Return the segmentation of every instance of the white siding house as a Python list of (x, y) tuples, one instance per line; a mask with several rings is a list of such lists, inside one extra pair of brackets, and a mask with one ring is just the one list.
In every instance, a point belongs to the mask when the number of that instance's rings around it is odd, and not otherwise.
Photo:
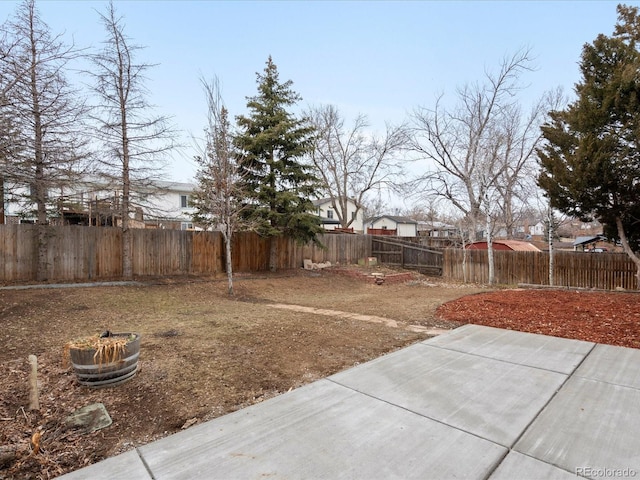
[[(120, 208), (122, 192), (114, 189), (103, 179), (87, 177), (83, 180), (66, 187), (49, 191), (48, 196), (56, 208), (51, 213), (51, 221), (58, 224), (111, 225), (116, 226), (120, 224)], [(189, 202), (195, 186), (189, 183), (158, 181), (151, 186), (139, 187), (132, 196), (131, 226), (136, 228), (154, 227), (158, 228), (185, 229), (193, 228), (191, 215), (194, 211)], [(32, 223), (35, 219), (31, 213), (33, 205), (21, 198), (27, 193), (26, 187), (16, 186), (5, 186), (5, 223)]]
[(192, 216), (195, 210), (192, 206), (191, 200), (195, 187), (193, 183), (167, 182), (156, 182), (157, 188), (153, 192), (149, 193), (146, 199), (145, 218), (145, 223), (151, 226), (155, 221), (155, 226), (160, 228), (181, 229), (194, 229)]
[(367, 220), (367, 233), (374, 234), (384, 234), (387, 232), (394, 232), (389, 234), (404, 237), (414, 237), (418, 236), (417, 228), (418, 226), (418, 222), (407, 217), (397, 216), (380, 216)]
[[(341, 227), (337, 212), (335, 210), (332, 205), (330, 197), (313, 201), (316, 208), (316, 213), (320, 218), (323, 226), (325, 230), (334, 230)], [(358, 210), (355, 201), (352, 199), (347, 199), (347, 214), (348, 218), (353, 220), (349, 226), (356, 233), (364, 233), (364, 214), (362, 209)]]
[(545, 233), (545, 226), (543, 222), (539, 221), (534, 225), (529, 226), (529, 234), (533, 236), (543, 236)]

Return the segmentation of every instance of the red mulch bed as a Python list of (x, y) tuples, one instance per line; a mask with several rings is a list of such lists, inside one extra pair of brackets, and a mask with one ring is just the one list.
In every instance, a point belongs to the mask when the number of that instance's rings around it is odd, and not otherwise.
[(582, 340), (625, 347), (640, 348), (640, 293), (600, 292), (551, 289), (534, 290), (518, 289), (516, 290), (501, 290), (467, 296), (441, 305), (436, 312), (436, 316), (442, 320), (483, 325), (494, 327)]

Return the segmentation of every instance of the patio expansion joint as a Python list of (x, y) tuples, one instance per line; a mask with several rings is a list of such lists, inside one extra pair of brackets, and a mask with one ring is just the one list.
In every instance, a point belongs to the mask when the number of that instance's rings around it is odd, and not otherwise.
[(156, 479), (150, 467), (146, 461), (140, 449), (141, 448), (136, 447), (135, 449), (136, 453), (138, 456), (144, 467), (149, 475), (150, 480), (156, 480)]
[(538, 462), (542, 462), (552, 466), (558, 469), (580, 478), (583, 478), (574, 472), (553, 463), (546, 462), (526, 453), (521, 452), (512, 448), (508, 448), (507, 452), (505, 454), (496, 465), (494, 469), (485, 476), (482, 480), (489, 480), (495, 472), (501, 465), (511, 452), (516, 453), (525, 456), (534, 460)]
[(581, 375), (576, 374), (571, 376), (577, 378), (591, 382), (594, 382), (608, 385), (619, 388), (640, 391), (640, 387), (636, 387), (631, 385), (624, 385), (617, 383), (612, 382), (587, 376)]
[(330, 378), (325, 379), (339, 386), (361, 395), (365, 396), (388, 405), (402, 410), (445, 426), (467, 434), (484, 441), (489, 442), (504, 448), (507, 450), (506, 455), (511, 449), (510, 447), (486, 438), (473, 432), (461, 428), (447, 423), (441, 420), (423, 414), (416, 411), (378, 397), (349, 386)]
[(516, 365), (529, 368), (564, 375), (568, 378), (571, 377), (578, 368), (584, 361), (596, 345), (594, 344), (579, 363), (574, 368), (570, 373), (564, 372), (543, 367), (525, 364), (498, 358), (492, 356), (484, 355), (472, 352), (464, 351), (445, 347), (447, 346), (436, 345), (423, 342), (419, 342), (416, 344), (424, 347), (435, 348), (448, 351), (472, 356), (500, 362), (512, 365)]
[[(557, 465), (545, 461), (522, 452), (515, 449), (515, 447), (531, 426), (539, 417), (541, 414), (557, 396), (566, 384), (574, 375), (574, 374), (578, 369), (586, 360), (593, 351), (597, 345), (594, 343), (582, 359), (569, 374), (564, 374), (567, 376), (562, 383), (546, 402), (532, 418), (528, 424), (523, 429), (513, 443), (509, 450), (535, 459), (535, 460), (544, 462), (562, 470), (567, 471), (567, 470)], [(574, 475), (577, 474), (574, 472), (568, 472)], [(498, 464), (497, 468), (501, 464)], [(502, 461), (504, 461), (503, 457)]]
[[(597, 345), (594, 343), (589, 350), (575, 367), (568, 373), (558, 371), (509, 361), (475, 353), (466, 351), (462, 351), (442, 346), (425, 343), (419, 343), (419, 345), (473, 356), (486, 359), (495, 360), (506, 364), (523, 366), (553, 373), (564, 375), (565, 377), (562, 383), (519, 434), (514, 440), (511, 445), (504, 445), (459, 428), (438, 420), (410, 410), (410, 412), (464, 432), (503, 447), (507, 449), (495, 466), (482, 480), (488, 480), (506, 459), (511, 452), (517, 453), (553, 466), (570, 474), (575, 476), (575, 473), (553, 463), (550, 463), (523, 452), (516, 450), (515, 447), (525, 433), (558, 394), (571, 377), (584, 378), (590, 380), (588, 377), (584, 377), (574, 374), (590, 355)], [(404, 408), (397, 405), (391, 404), (397, 407)]]

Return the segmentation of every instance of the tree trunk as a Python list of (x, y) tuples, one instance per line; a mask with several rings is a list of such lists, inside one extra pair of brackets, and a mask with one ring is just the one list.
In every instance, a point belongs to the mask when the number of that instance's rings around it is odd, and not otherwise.
[(472, 215), (470, 217), (469, 240), (470, 244), (475, 242), (477, 238), (476, 236), (477, 232), (477, 221), (478, 221), (477, 217), (476, 217)]
[(616, 223), (618, 234), (624, 250), (637, 267), (636, 276), (637, 280), (636, 289), (640, 290), (640, 258), (634, 253), (629, 244), (624, 229), (622, 221), (620, 217), (616, 217)]
[(37, 74), (38, 56), (33, 29), (31, 29), (31, 54), (30, 83), (31, 103), (33, 118), (33, 147), (34, 177), (32, 186), (33, 190), (31, 200), (35, 202), (37, 210), (38, 240), (38, 258), (37, 281), (46, 281), (48, 268), (47, 255), (47, 221), (46, 202), (48, 194), (45, 179), (45, 171), (43, 145), (44, 135), (38, 88), (38, 78)]
[(6, 223), (5, 218), (5, 179), (3, 175), (0, 175), (0, 224), (4, 224)]
[(38, 173), (42, 170), (36, 166), (35, 198), (37, 209), (37, 218), (36, 222), (37, 226), (38, 265), (37, 270), (37, 281), (42, 282), (47, 280), (48, 260), (48, 236), (46, 208), (44, 188), (42, 176)]
[(463, 258), (462, 262), (463, 276), (463, 282), (466, 283), (468, 282), (467, 267), (468, 250), (466, 247), (466, 242), (463, 228), (461, 225), (460, 230), (461, 238), (462, 242)]
[(122, 137), (122, 204), (121, 211), (122, 233), (122, 254), (123, 278), (133, 278), (132, 258), (131, 236), (129, 221), (130, 199), (130, 177), (129, 146), (127, 126), (126, 108), (123, 103), (121, 107)]
[[(130, 180), (129, 175), (128, 160), (125, 160), (123, 168), (123, 193), (121, 213), (122, 233), (122, 255), (123, 277), (129, 279), (133, 277), (132, 254), (132, 234), (129, 221), (130, 199)], [(126, 148), (123, 157), (128, 158), (128, 148)]]
[(231, 297), (234, 295), (233, 284), (233, 276), (232, 253), (232, 232), (228, 231), (223, 234), (225, 246), (226, 269), (228, 284), (228, 293)]
[(490, 215), (487, 215), (486, 226), (487, 249), (488, 255), (488, 266), (489, 270), (488, 275), (488, 281), (491, 286), (495, 283), (495, 273), (494, 256), (492, 240), (491, 227), (491, 219)]
[(549, 285), (553, 287), (555, 282), (554, 275), (554, 259), (553, 236), (554, 235), (553, 228), (553, 216), (549, 208), (548, 219), (548, 236), (549, 258)]
[(504, 219), (506, 234), (507, 239), (514, 239), (514, 226), (515, 222), (513, 216), (513, 209), (510, 195), (505, 195), (503, 202)]
[(131, 229), (128, 227), (124, 228), (123, 226), (122, 233), (122, 256), (123, 254), (122, 262), (123, 276), (125, 279), (129, 279), (133, 277), (132, 256), (132, 238)]
[(38, 257), (37, 274), (37, 282), (45, 282), (48, 278), (48, 229), (46, 225), (40, 224), (36, 224), (37, 234), (37, 253)]

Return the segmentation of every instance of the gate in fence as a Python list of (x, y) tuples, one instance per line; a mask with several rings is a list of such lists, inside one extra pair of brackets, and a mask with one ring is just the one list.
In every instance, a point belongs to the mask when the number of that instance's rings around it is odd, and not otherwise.
[(443, 252), (428, 248), (411, 242), (393, 238), (376, 236), (372, 238), (372, 256), (377, 257), (379, 263), (391, 266), (397, 266), (401, 268), (413, 269), (430, 276), (442, 276), (443, 268)]

